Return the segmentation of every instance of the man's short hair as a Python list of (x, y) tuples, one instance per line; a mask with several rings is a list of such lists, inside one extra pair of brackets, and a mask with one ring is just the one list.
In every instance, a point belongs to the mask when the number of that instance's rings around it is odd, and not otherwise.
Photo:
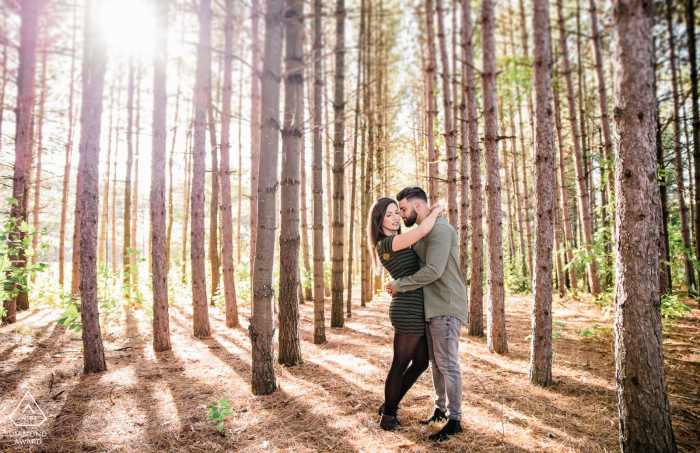
[(415, 198), (421, 199), (427, 203), (427, 196), (425, 192), (422, 188), (418, 187), (407, 187), (402, 190), (398, 193), (396, 197), (399, 202), (405, 199), (408, 201)]

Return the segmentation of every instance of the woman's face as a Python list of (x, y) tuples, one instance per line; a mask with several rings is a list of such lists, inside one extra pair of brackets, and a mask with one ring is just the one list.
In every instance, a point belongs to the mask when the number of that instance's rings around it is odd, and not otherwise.
[(400, 228), (400, 222), (401, 218), (398, 206), (396, 203), (390, 203), (387, 207), (382, 224), (382, 228), (386, 231), (397, 232)]

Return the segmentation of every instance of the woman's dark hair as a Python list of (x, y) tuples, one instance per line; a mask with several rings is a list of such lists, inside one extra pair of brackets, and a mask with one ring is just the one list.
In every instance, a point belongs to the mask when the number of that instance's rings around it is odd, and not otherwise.
[[(376, 251), (376, 246), (383, 238), (387, 237), (383, 230), (382, 225), (388, 206), (392, 204), (398, 205), (398, 203), (392, 198), (383, 197), (378, 199), (374, 203), (370, 208), (368, 216), (367, 227), (368, 245), (374, 266), (375, 275), (378, 275), (379, 269), (379, 263)], [(401, 234), (401, 230), (399, 226), (398, 234)]]

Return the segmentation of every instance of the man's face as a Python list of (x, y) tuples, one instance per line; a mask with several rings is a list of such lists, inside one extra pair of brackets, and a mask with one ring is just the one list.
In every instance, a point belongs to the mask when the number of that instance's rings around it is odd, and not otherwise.
[(404, 199), (399, 202), (400, 213), (406, 227), (411, 227), (415, 224), (417, 217), (417, 212), (415, 208), (415, 203), (411, 203), (408, 199)]

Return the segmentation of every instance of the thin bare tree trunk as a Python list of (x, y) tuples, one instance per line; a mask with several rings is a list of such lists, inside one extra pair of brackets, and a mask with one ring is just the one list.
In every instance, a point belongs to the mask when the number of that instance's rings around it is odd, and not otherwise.
[(99, 16), (99, 12), (91, 0), (87, 0), (85, 8), (85, 47), (83, 65), (83, 101), (81, 111), (81, 127), (80, 150), (82, 165), (80, 171), (84, 172), (82, 191), (77, 198), (81, 206), (82, 218), (80, 224), (80, 274), (82, 335), (84, 354), (84, 373), (99, 373), (107, 370), (99, 323), (97, 274), (97, 242), (99, 207), (99, 165), (101, 121), (103, 102), (104, 79), (106, 70), (107, 51), (104, 39), (91, 25)]
[(131, 207), (132, 211), (130, 224), (131, 232), (130, 237), (131, 243), (130, 248), (135, 252), (130, 254), (131, 274), (131, 284), (135, 287), (137, 284), (137, 277), (138, 257), (142, 251), (138, 250), (137, 240), (138, 226), (138, 197), (139, 165), (140, 137), (141, 90), (142, 63), (139, 63), (136, 79), (136, 104), (135, 108), (136, 112), (134, 125), (135, 131), (134, 161), (133, 174), (132, 198)]
[(237, 255), (236, 266), (240, 265), (241, 259), (241, 224), (242, 202), (242, 177), (243, 173), (242, 166), (242, 155), (243, 151), (242, 142), (242, 119), (243, 111), (242, 104), (243, 82), (243, 61), (241, 64), (239, 78), (238, 116), (238, 181), (237, 196), (238, 200), (237, 209), (237, 223), (236, 246), (236, 251)]
[(554, 168), (555, 160), (551, 97), (551, 49), (548, 0), (533, 0), (533, 33), (534, 43), (533, 68), (535, 99), (535, 145), (533, 186), (534, 184), (535, 242), (533, 275), (533, 308), (530, 362), (528, 377), (533, 384), (543, 387), (552, 385), (552, 292), (553, 288), (552, 273), (552, 260), (554, 224)]
[[(592, 226), (589, 201), (585, 178), (584, 163), (576, 111), (576, 104), (567, 45), (567, 36), (562, 9), (562, 0), (557, 0), (557, 11), (559, 31), (559, 46), (562, 58), (564, 77), (566, 81), (568, 106), (569, 110), (569, 121), (572, 134), (574, 165), (577, 181), (577, 191), (579, 199), (579, 211), (582, 222), (581, 226), (587, 254), (591, 254), (593, 245)], [(597, 262), (593, 256), (587, 266), (592, 297), (597, 297), (601, 292), (600, 284), (597, 272)]]
[(322, 0), (314, 0), (314, 37), (313, 52), (314, 68), (313, 101), (313, 164), (312, 168), (313, 186), (313, 263), (314, 329), (314, 335), (313, 340), (314, 344), (322, 344), (326, 342), (325, 327), (324, 284), (324, 273), (323, 264), (324, 260), (323, 229), (323, 140), (322, 136), (323, 128), (323, 90), (322, 67), (323, 40), (322, 21)]
[(219, 148), (216, 137), (216, 123), (213, 110), (213, 100), (210, 91), (207, 110), (211, 148), (211, 159), (212, 167), (211, 171), (212, 191), (212, 195), (210, 205), (209, 246), (209, 257), (211, 265), (212, 279), (211, 295), (210, 304), (214, 307), (214, 299), (219, 289), (220, 275), (220, 270), (218, 238), (219, 226), (218, 227), (219, 211), (219, 179), (218, 156)]
[[(111, 160), (113, 120), (114, 98), (114, 81), (110, 89), (110, 108), (108, 132), (107, 162), (104, 180), (104, 185), (103, 200), (101, 212), (101, 219), (99, 232), (98, 249), (98, 262), (106, 263), (108, 251), (107, 244), (107, 227), (109, 223), (109, 194), (111, 170)], [(119, 77), (119, 82), (122, 80)]]
[(344, 60), (345, 50), (345, 18), (346, 14), (344, 0), (337, 0), (336, 7), (335, 71), (334, 96), (333, 104), (334, 110), (334, 130), (333, 187), (333, 236), (331, 289), (332, 293), (331, 316), (331, 327), (343, 327), (344, 323), (343, 310), (343, 284), (344, 258), (343, 254), (344, 232), (344, 192), (344, 173), (345, 159), (344, 155), (345, 135), (345, 103), (344, 88), (345, 66)]
[(182, 235), (181, 265), (182, 279), (182, 283), (186, 285), (187, 277), (186, 267), (187, 261), (187, 243), (190, 207), (191, 185), (192, 158), (191, 141), (193, 122), (192, 120), (188, 122), (188, 130), (187, 134), (184, 159), (185, 159), (184, 171), (183, 200), (183, 212)]
[[(65, 242), (68, 207), (70, 177), (72, 150), (73, 149), (74, 97), (75, 64), (77, 24), (77, 8), (74, 8), (71, 44), (71, 65), (69, 91), (68, 122), (68, 132), (65, 149), (65, 160), (62, 191), (61, 206), (61, 214), (59, 238), (59, 286), (64, 287), (65, 271)], [(6, 57), (6, 48), (3, 53)], [(5, 83), (3, 83), (3, 90), (4, 92)], [(3, 65), (4, 69), (7, 66)]]
[(560, 208), (562, 212), (563, 218), (565, 237), (565, 248), (569, 265), (569, 274), (571, 289), (575, 298), (578, 298), (578, 283), (576, 270), (573, 261), (573, 253), (572, 248), (574, 243), (574, 239), (569, 218), (569, 209), (566, 183), (561, 125), (561, 116), (558, 92), (558, 88), (553, 88), (553, 94), (554, 102), (559, 164), (558, 163), (560, 181), (562, 181), (560, 195), (561, 195), (560, 204)]
[(437, 202), (439, 198), (438, 175), (438, 164), (436, 156), (436, 148), (434, 134), (434, 122), (437, 115), (437, 107), (434, 92), (436, 81), (436, 74), (437, 69), (433, 15), (434, 11), (433, 0), (425, 0), (425, 12), (427, 36), (428, 62), (426, 69), (426, 77), (427, 79), (426, 88), (428, 100), (427, 106), (428, 164), (428, 176), (429, 180), (428, 189), (428, 193), (429, 201), (431, 205)]
[(285, 41), (284, 112), (282, 135), (282, 158), (280, 202), (284, 208), (281, 212), (280, 244), (279, 313), (278, 321), (279, 329), (279, 345), (278, 363), (287, 366), (295, 366), (302, 363), (300, 338), (299, 291), (299, 277), (300, 215), (299, 210), (300, 198), (300, 153), (303, 123), (303, 56), (302, 29), (304, 9), (302, 3), (295, 0), (286, 0), (285, 25)]
[[(35, 96), (36, 55), (40, 0), (26, 0), (20, 4), (20, 30), (19, 63), (17, 74), (18, 89), (17, 96), (16, 121), (15, 156), (12, 193), (12, 197), (15, 201), (11, 206), (10, 216), (18, 223), (11, 233), (13, 240), (18, 240), (20, 236), (19, 225), (25, 218), (24, 205), (25, 196), (26, 177), (29, 164), (30, 144), (32, 131), (31, 126), (31, 114)], [(6, 312), (2, 318), (2, 324), (8, 324), (15, 323), (17, 308), (16, 297), (10, 297), (2, 303)], [(12, 258), (12, 267), (25, 267), (27, 262), (20, 262), (21, 258), (16, 253)], [(19, 288), (15, 285), (13, 289), (26, 292), (26, 288)]]
[(466, 127), (467, 143), (470, 163), (469, 186), (471, 234), (471, 275), (470, 280), (469, 335), (483, 337), (483, 218), (481, 171), (481, 151), (479, 145), (477, 104), (476, 95), (476, 85), (474, 71), (473, 44), (472, 38), (473, 32), (473, 26), (471, 20), (471, 0), (462, 0), (462, 18), (463, 72), (467, 76), (462, 78), (465, 83)]
[(153, 299), (153, 347), (155, 352), (171, 350), (168, 307), (168, 269), (166, 235), (166, 209), (165, 205), (166, 175), (167, 107), (167, 41), (169, 0), (159, 0), (156, 4), (156, 17), (155, 26), (156, 38), (154, 58), (153, 98), (154, 96), (151, 172), (150, 207), (151, 239), (152, 245), (150, 258), (152, 269)]
[[(475, 98), (473, 111), (467, 112), (467, 102), (471, 100), (469, 92), (470, 88), (468, 76), (470, 70), (472, 75), (471, 86), (471, 97), (475, 96), (475, 85), (473, 71), (473, 49), (471, 39), (472, 29), (470, 0), (460, 0), (461, 6), (460, 42), (461, 52), (461, 78), (460, 82), (462, 95), (459, 107), (460, 117), (459, 127), (460, 131), (460, 209), (459, 232), (460, 270), (465, 283), (470, 282), (468, 269), (469, 259), (469, 235), (468, 222), (470, 205), (469, 192), (470, 177), (469, 172), (469, 160), (471, 151), (468, 128), (468, 121), (471, 116), (477, 129)], [(483, 317), (483, 308), (478, 308), (482, 319)], [(483, 333), (483, 318), (479, 330)], [(476, 146), (478, 151), (478, 132), (476, 137)], [(455, 99), (458, 93), (455, 89)], [(455, 54), (455, 63), (458, 58)], [(470, 308), (474, 305), (472, 301)]]
[(131, 175), (133, 162), (133, 116), (134, 92), (135, 88), (134, 79), (134, 68), (133, 55), (129, 55), (128, 84), (127, 113), (127, 159), (124, 194), (124, 231), (122, 251), (123, 267), (123, 293), (125, 298), (129, 301), (131, 294), (131, 254), (129, 250), (131, 247), (131, 234), (132, 210), (131, 205), (132, 199), (131, 188), (132, 179)]
[[(306, 149), (305, 145), (306, 139), (306, 121), (304, 117), (304, 85), (302, 85), (302, 93), (300, 102), (301, 116), (301, 122), (300, 159), (300, 223), (303, 265), (307, 276), (311, 270), (308, 229), (309, 230), (307, 209), (307, 180), (306, 157)], [(304, 300), (313, 300), (312, 287), (307, 285), (303, 291), (299, 303), (304, 305)], [(307, 61), (304, 61), (304, 73), (305, 83), (308, 90), (308, 81)], [(304, 53), (306, 53), (306, 31), (304, 28), (303, 32), (304, 36), (303, 41)], [(300, 285), (303, 283), (300, 277)]]
[[(698, 84), (697, 55), (697, 47), (695, 33), (695, 4), (694, 0), (685, 0), (684, 5), (684, 11), (688, 49), (688, 57), (690, 69), (691, 101), (693, 141), (693, 148), (695, 195), (694, 201), (696, 206), (695, 213), (695, 242), (696, 246), (695, 253), (696, 259), (700, 260), (700, 108)], [(700, 269), (698, 269), (698, 274), (700, 279)]]
[[(273, 311), (273, 272), (277, 227), (276, 204), (278, 181), (278, 167), (280, 124), (279, 111), (281, 67), (284, 22), (283, 18), (284, 2), (280, 0), (266, 0), (266, 22), (263, 61), (261, 109), (261, 142), (258, 187), (254, 188), (259, 194), (258, 200), (257, 239), (255, 253), (256, 258), (253, 277), (253, 300), (249, 331), (252, 347), (252, 371), (251, 381), (253, 395), (264, 395), (273, 393), (277, 388), (274, 367), (273, 339), (275, 330)], [(295, 293), (297, 288), (291, 288)]]
[(513, 162), (511, 170), (514, 187), (514, 193), (516, 208), (516, 218), (518, 226), (519, 244), (519, 251), (523, 276), (529, 276), (526, 251), (526, 246), (524, 238), (523, 217), (521, 205), (521, 197), (519, 184), (518, 167), (518, 159), (516, 142), (515, 123), (513, 110), (513, 106), (509, 105), (509, 119), (511, 130), (511, 143)]
[(456, 229), (458, 228), (458, 218), (456, 180), (456, 151), (457, 147), (456, 134), (454, 126), (452, 105), (453, 105), (453, 95), (451, 92), (451, 87), (449, 59), (446, 42), (444, 19), (444, 12), (442, 0), (435, 0), (437, 16), (439, 49), (441, 61), (441, 67), (442, 89), (444, 120), (446, 149), (447, 173), (447, 192), (448, 218), (451, 225)]
[[(597, 4), (596, 0), (589, 0), (590, 25), (593, 44), (595, 70), (598, 89), (598, 98), (599, 102), (601, 126), (603, 137), (603, 146), (606, 163), (605, 170), (600, 170), (606, 172), (606, 190), (609, 201), (614, 199), (614, 177), (613, 173), (614, 161), (613, 147), (608, 110), (608, 103), (603, 65), (601, 35), (598, 27)], [(614, 235), (616, 226), (613, 220), (612, 225), (613, 236)], [(607, 211), (607, 215), (612, 218), (614, 213)]]
[(620, 418), (620, 440), (622, 452), (677, 452), (672, 428), (665, 376), (659, 286), (659, 234), (660, 198), (657, 174), (656, 147), (654, 142), (656, 126), (656, 101), (653, 89), (653, 36), (655, 5), (638, 0), (620, 0), (613, 12), (614, 86), (613, 109), (614, 113), (614, 136), (618, 138), (618, 152), (615, 165), (616, 222), (618, 226), (616, 241), (615, 334), (617, 395)]
[[(661, 297), (665, 296), (672, 292), (672, 278), (669, 255), (670, 245), (668, 226), (669, 215), (667, 198), (667, 189), (666, 166), (664, 157), (663, 134), (660, 121), (658, 96), (656, 96), (657, 104), (656, 109), (656, 139), (657, 163), (659, 170), (659, 181), (661, 208), (661, 215), (660, 219), (659, 230), (661, 237), (659, 250), (660, 266), (660, 279), (659, 290)], [(654, 52), (655, 63), (654, 82), (654, 90), (656, 95), (657, 89), (656, 66), (658, 65), (657, 61), (656, 52)]]
[(260, 79), (261, 75), (259, 71), (261, 57), (260, 52), (259, 32), (258, 29), (260, 12), (259, 5), (259, 0), (251, 0), (252, 12), (251, 26), (252, 54), (251, 87), (251, 170), (250, 181), (251, 185), (250, 196), (250, 280), (252, 285), (254, 272), (255, 254), (257, 240), (258, 196), (258, 180), (259, 174), (261, 125), (260, 121), (261, 117)]
[(211, 0), (200, 0), (198, 15), (199, 23), (199, 37), (195, 78), (194, 101), (194, 133), (192, 162), (193, 168), (191, 194), (191, 273), (193, 304), (193, 325), (194, 335), (198, 337), (209, 337), (211, 333), (208, 315), (205, 262), (205, 234), (204, 217), (205, 195), (205, 173), (207, 110), (211, 89)]
[[(2, 155), (2, 131), (5, 101), (5, 97), (7, 89), (8, 73), (8, 61), (7, 42), (3, 42), (2, 47), (2, 88), (0, 91), (0, 155)], [(7, 30), (7, 15), (5, 11), (3, 11), (3, 30)], [(75, 36), (76, 25), (75, 22), (75, 13), (74, 18), (73, 36)], [(71, 86), (73, 81), (71, 77)], [(73, 45), (75, 40), (73, 38)], [(73, 53), (74, 51), (74, 45), (73, 47)]]
[[(40, 225), (40, 215), (41, 208), (40, 204), (41, 196), (42, 168), (43, 140), (43, 128), (45, 116), (45, 105), (47, 90), (46, 75), (48, 50), (46, 40), (46, 32), (44, 32), (42, 42), (42, 67), (40, 83), (41, 87), (41, 94), (39, 102), (39, 113), (37, 121), (37, 156), (34, 189), (33, 218), (33, 224), (34, 230), (38, 233), (33, 235), (32, 240), (32, 248), (35, 252), (31, 259), (32, 265), (36, 265), (37, 261), (39, 233)], [(35, 281), (36, 275), (31, 275), (31, 282)]]
[(676, 180), (678, 192), (679, 213), (681, 230), (681, 237), (683, 246), (687, 251), (684, 255), (684, 265), (686, 280), (686, 286), (689, 298), (693, 294), (698, 292), (693, 265), (691, 261), (692, 253), (692, 247), (688, 217), (688, 207), (686, 203), (685, 185), (684, 181), (682, 152), (680, 136), (681, 132), (680, 127), (680, 114), (678, 84), (676, 74), (675, 40), (673, 28), (673, 3), (669, 0), (665, 0), (666, 16), (669, 47), (670, 72), (672, 89), (673, 117), (672, 121), (673, 129), (673, 142), (675, 161)]
[(221, 206), (222, 228), (222, 249), (224, 296), (226, 311), (226, 326), (233, 329), (239, 325), (235, 287), (233, 257), (233, 236), (232, 213), (229, 154), (230, 154), (230, 129), (232, 85), (233, 39), (234, 8), (233, 0), (225, 0), (225, 26), (224, 30), (225, 38), (224, 73), (221, 122), (222, 120), (221, 139)]
[(557, 174), (555, 170), (554, 179), (555, 179), (553, 201), (554, 199), (554, 240), (557, 275), (558, 293), (560, 299), (564, 298), (566, 294), (566, 289), (565, 274), (563, 268), (562, 258), (560, 252), (559, 214), (558, 201), (558, 192), (559, 190)]
[[(508, 142), (506, 138), (503, 147), (503, 165), (506, 187), (507, 222), (508, 222), (507, 228), (508, 240), (509, 261), (512, 261), (515, 250), (515, 244), (513, 226), (511, 196), (510, 179), (508, 176), (508, 171), (509, 167), (508, 160)], [(506, 128), (502, 115), (501, 120), (501, 128), (503, 137), (508, 134)], [(499, 102), (499, 105), (504, 105), (503, 102)], [(503, 113), (502, 109), (499, 113)]]
[(504, 278), (502, 248), (501, 191), (499, 167), (498, 140), (498, 122), (496, 80), (496, 66), (494, 20), (494, 9), (493, 0), (482, 0), (481, 11), (481, 30), (483, 61), (482, 77), (484, 130), (484, 143), (485, 149), (484, 160), (487, 238), (487, 346), (489, 350), (501, 354), (508, 352), (505, 323)]

